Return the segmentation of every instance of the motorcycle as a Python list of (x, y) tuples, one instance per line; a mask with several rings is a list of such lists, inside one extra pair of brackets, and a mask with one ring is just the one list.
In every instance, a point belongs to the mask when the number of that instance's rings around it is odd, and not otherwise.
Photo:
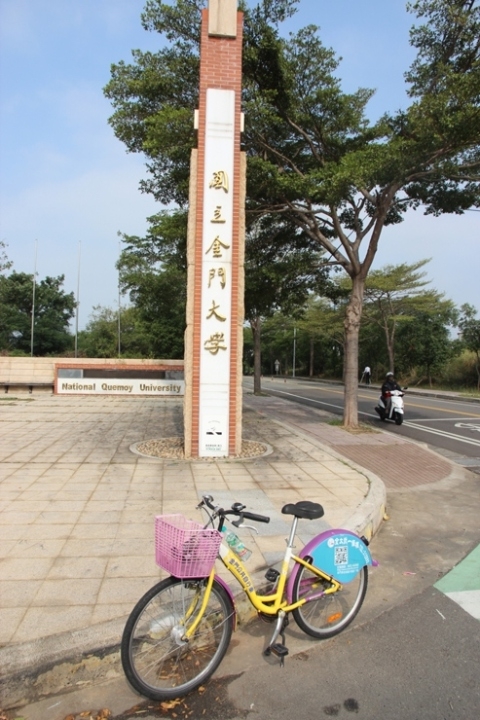
[(374, 408), (379, 415), (382, 421), (393, 420), (398, 425), (402, 424), (404, 416), (404, 404), (403, 397), (405, 393), (403, 390), (393, 390), (386, 393), (385, 397), (390, 399), (390, 406), (388, 411), (383, 399), (382, 395), (379, 399), (378, 405)]

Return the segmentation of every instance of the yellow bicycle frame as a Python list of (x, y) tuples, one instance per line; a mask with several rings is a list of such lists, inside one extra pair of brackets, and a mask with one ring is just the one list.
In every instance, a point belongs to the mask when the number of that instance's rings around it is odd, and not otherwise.
[[(323, 591), (325, 595), (335, 593), (343, 587), (336, 579), (314, 566), (306, 560), (293, 554), (293, 547), (287, 546), (275, 592), (267, 595), (258, 595), (249, 574), (242, 561), (222, 542), (219, 552), (220, 558), (227, 569), (238, 581), (253, 606), (257, 611), (267, 615), (277, 615), (280, 610), (288, 613), (308, 602), (308, 598), (303, 598), (294, 603), (289, 604), (284, 595), (290, 562), (292, 561), (305, 567), (321, 580), (329, 582), (330, 586)], [(213, 568), (208, 579), (202, 603), (197, 616), (192, 624), (185, 633), (186, 638), (192, 637), (203, 615), (209, 599), (216, 571)], [(195, 609), (191, 607), (186, 614), (187, 621)]]

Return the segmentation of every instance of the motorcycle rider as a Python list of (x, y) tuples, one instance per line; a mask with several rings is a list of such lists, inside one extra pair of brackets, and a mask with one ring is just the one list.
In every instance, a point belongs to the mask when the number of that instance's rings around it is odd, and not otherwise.
[(395, 380), (393, 371), (389, 371), (386, 375), (385, 380), (382, 386), (381, 391), (381, 397), (386, 409), (386, 414), (388, 418), (390, 413), (391, 403), (391, 396), (389, 395), (393, 390), (397, 390), (402, 391), (402, 389)]

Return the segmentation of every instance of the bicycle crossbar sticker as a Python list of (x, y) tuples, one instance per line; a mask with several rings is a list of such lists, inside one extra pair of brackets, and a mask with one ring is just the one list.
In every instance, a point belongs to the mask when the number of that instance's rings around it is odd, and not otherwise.
[(242, 563), (229, 548), (227, 548), (222, 544), (219, 549), (219, 555), (224, 563), (237, 579), (245, 590), (249, 593), (254, 593), (254, 585), (248, 573)]

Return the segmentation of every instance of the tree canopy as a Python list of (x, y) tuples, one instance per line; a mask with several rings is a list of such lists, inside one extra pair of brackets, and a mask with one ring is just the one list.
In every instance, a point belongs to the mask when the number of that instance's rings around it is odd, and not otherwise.
[[(73, 293), (65, 293), (63, 289), (64, 275), (56, 277), (48, 277), (36, 283), (35, 293), (33, 333), (33, 354), (39, 356), (50, 354), (62, 353), (72, 347), (72, 337), (69, 331), (69, 322), (74, 316), (76, 304)], [(25, 273), (13, 272), (8, 276), (0, 275), (0, 349), (11, 351), (15, 350), (30, 354), (32, 345), (33, 276)]]
[[(326, 262), (343, 269), (351, 278), (352, 290), (345, 314), (345, 425), (357, 425), (358, 343), (365, 285), (382, 233), (389, 225), (401, 222), (408, 209), (423, 207), (426, 213), (461, 213), (480, 204), (479, 186), (480, 88), (479, 58), (480, 14), (478, 0), (420, 0), (407, 6), (420, 22), (411, 32), (411, 42), (418, 54), (406, 76), (412, 104), (406, 110), (384, 115), (377, 123), (370, 123), (365, 110), (374, 91), (362, 88), (353, 93), (343, 93), (337, 74), (339, 62), (333, 50), (322, 45), (319, 29), (312, 25), (285, 36), (281, 24), (297, 10), (298, 0), (262, 0), (254, 7), (241, 6), (245, 13), (245, 38), (243, 62), (243, 103), (246, 121), (243, 143), (247, 156), (247, 226), (272, 213), (297, 226), (327, 257)], [(147, 0), (142, 20), (145, 28), (163, 34), (168, 44), (157, 53), (134, 51), (132, 64), (119, 63), (112, 66), (112, 77), (104, 91), (115, 109), (110, 121), (116, 134), (131, 151), (144, 153), (148, 160), (149, 177), (141, 187), (163, 203), (187, 204), (190, 149), (196, 144), (192, 116), (197, 105), (198, 87), (200, 11), (205, 0), (177, 0), (172, 6), (159, 0)]]

